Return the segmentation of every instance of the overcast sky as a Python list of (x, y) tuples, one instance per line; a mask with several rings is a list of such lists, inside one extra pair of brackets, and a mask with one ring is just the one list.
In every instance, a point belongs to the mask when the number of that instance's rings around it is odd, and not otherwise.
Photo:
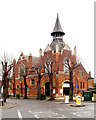
[(96, 0), (33, 0), (4, 0), (0, 1), (0, 55), (1, 57), (5, 51), (9, 56), (13, 56), (17, 60), (18, 59), (21, 52), (22, 50), (25, 55), (29, 55), (30, 53), (34, 56), (39, 56), (39, 50), (41, 47), (43, 51), (45, 50), (46, 46), (52, 42), (52, 37), (50, 34), (52, 31), (54, 27), (57, 15), (57, 11), (59, 13), (59, 17), (62, 28), (65, 33), (65, 35), (63, 38), (64, 42), (69, 45), (72, 51), (73, 51), (75, 44), (77, 47), (77, 55), (81, 61), (88, 73), (90, 70), (92, 73), (92, 77), (94, 77), (94, 1)]

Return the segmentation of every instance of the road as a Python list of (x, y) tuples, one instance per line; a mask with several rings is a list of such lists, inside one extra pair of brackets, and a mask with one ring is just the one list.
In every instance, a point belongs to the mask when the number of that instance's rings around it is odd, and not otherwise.
[(33, 99), (7, 99), (7, 102), (13, 103), (17, 103), (21, 105), (18, 106), (13, 108), (6, 109), (2, 109), (2, 117), (5, 118), (21, 118), (23, 120), (23, 118), (94, 118), (94, 103), (90, 102), (85, 102), (81, 104), (85, 104), (85, 107), (73, 107), (69, 105), (71, 104), (62, 104), (62, 102), (52, 101), (44, 101), (46, 100), (42, 101)]

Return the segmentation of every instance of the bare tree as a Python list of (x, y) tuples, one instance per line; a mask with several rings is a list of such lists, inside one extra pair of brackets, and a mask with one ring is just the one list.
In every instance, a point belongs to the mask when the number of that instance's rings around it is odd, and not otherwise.
[(10, 61), (8, 57), (4, 52), (4, 55), (1, 61), (2, 69), (2, 79), (3, 93), (3, 98), (5, 103), (6, 101), (7, 96), (8, 98), (8, 88), (9, 82), (8, 75), (11, 76), (9, 75), (11, 70), (13, 66), (11, 59)]
[(70, 62), (68, 58), (67, 58), (64, 64), (68, 69), (69, 73), (70, 87), (70, 93), (69, 94), (70, 100), (73, 100), (73, 71), (78, 67), (82, 64), (80, 63), (76, 64), (78, 63), (74, 63), (74, 60), (71, 65)]
[(53, 63), (52, 59), (47, 56), (47, 57), (46, 61), (45, 59), (42, 59), (42, 61), (40, 61), (39, 65), (36, 66), (38, 67), (33, 67), (32, 73), (33, 72), (35, 72), (35, 70), (38, 75), (37, 88), (37, 99), (41, 98), (40, 97), (40, 88), (41, 78), (46, 74), (48, 74), (50, 86), (50, 100), (54, 100), (53, 93), (53, 82), (52, 77), (55, 72), (52, 71), (52, 67)]
[(40, 99), (40, 87), (41, 79), (45, 73), (42, 73), (42, 66), (44, 65), (37, 65), (36, 67), (32, 66), (32, 71), (30, 72), (35, 72), (35, 70), (38, 75), (37, 88), (37, 99)]
[(27, 85), (26, 78), (29, 74), (28, 69), (28, 67), (26, 63), (25, 67), (20, 66), (20, 72), (19, 70), (20, 74), (20, 78), (23, 77), (24, 81), (24, 90), (25, 88), (24, 93), (25, 91), (24, 95), (24, 99), (27, 99)]
[(47, 58), (45, 62), (44, 68), (47, 72), (49, 78), (50, 88), (50, 99), (48, 100), (55, 100), (55, 99), (53, 95), (53, 78), (52, 80), (53, 74), (57, 71), (55, 70), (53, 71), (52, 67), (53, 69), (53, 59), (47, 56)]

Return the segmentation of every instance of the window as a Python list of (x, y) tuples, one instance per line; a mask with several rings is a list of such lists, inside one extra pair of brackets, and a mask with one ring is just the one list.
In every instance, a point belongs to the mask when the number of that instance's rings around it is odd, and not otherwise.
[(79, 76), (82, 77), (83, 76), (82, 71), (83, 70), (79, 70)]
[(10, 85), (10, 90), (12, 90), (12, 87)]
[(19, 85), (17, 85), (17, 89), (19, 89)]
[(10, 85), (12, 85), (12, 81), (10, 81)]
[(45, 73), (48, 73), (47, 68), (47, 64), (45, 62)]
[(18, 68), (18, 76), (21, 77), (22, 77), (25, 72), (25, 65), (22, 63), (21, 63)]
[[(65, 58), (64, 61), (64, 71), (65, 73), (69, 73), (69, 70), (70, 60), (67, 59), (69, 58)], [(69, 65), (68, 66), (68, 64), (69, 64)]]
[(82, 82), (80, 82), (80, 89), (82, 89)]
[(30, 83), (31, 85), (35, 85), (35, 80), (33, 79), (31, 79)]
[(85, 88), (85, 83), (83, 81), (83, 88)]

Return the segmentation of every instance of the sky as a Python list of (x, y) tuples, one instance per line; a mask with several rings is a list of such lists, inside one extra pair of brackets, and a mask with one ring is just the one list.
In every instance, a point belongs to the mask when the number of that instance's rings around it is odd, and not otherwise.
[(42, 48), (43, 53), (46, 47), (46, 46), (52, 42), (52, 36), (50, 35), (53, 30), (55, 23), (57, 15), (58, 12), (59, 16), (59, 17), (62, 28), (65, 33), (65, 35), (63, 38), (64, 42), (69, 45), (72, 51), (74, 50), (74, 46), (76, 46), (77, 50), (77, 56), (87, 71), (87, 72), (91, 71), (91, 74), (93, 78), (94, 76), (94, 1), (96, 0), (33, 0), (1, 0), (0, 3), (0, 56), (3, 56), (4, 53), (6, 53), (11, 57), (18, 59), (22, 50), (25, 55), (29, 55), (30, 53), (34, 56), (39, 56), (39, 49)]

